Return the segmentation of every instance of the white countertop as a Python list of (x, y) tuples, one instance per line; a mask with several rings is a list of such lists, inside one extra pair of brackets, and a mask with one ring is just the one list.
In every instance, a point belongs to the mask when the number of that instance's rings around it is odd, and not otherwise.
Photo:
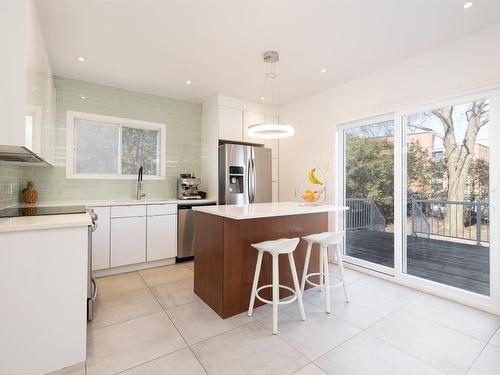
[(83, 226), (91, 225), (91, 219), (89, 213), (85, 213), (81, 214), (53, 215), (27, 216), (7, 218), (0, 218), (0, 232), (9, 232), (18, 231), (35, 230), (57, 228), (61, 228)]
[(165, 204), (203, 205), (216, 203), (216, 201), (207, 199), (189, 200), (165, 199), (144, 199), (140, 200), (132, 199), (120, 199), (116, 200), (90, 200), (84, 201), (80, 200), (72, 201), (44, 201), (38, 202), (34, 205), (30, 204), (20, 204), (13, 206), (16, 207), (47, 206), (68, 206), (83, 205), (87, 207), (112, 206), (144, 205)]
[[(51, 215), (27, 216), (8, 218), (0, 218), (0, 232), (6, 232), (30, 230), (84, 226), (92, 224), (89, 214), (84, 214)], [(39, 202), (35, 205), (21, 204), (10, 207), (32, 207), (55, 206), (69, 206), (82, 205), (88, 207), (138, 205), (171, 204), (182, 204), (197, 205), (212, 204), (216, 201), (206, 199), (194, 200), (173, 200), (149, 199), (137, 200), (133, 199), (125, 200), (73, 201), (57, 201)]]
[(227, 205), (211, 206), (193, 207), (194, 211), (202, 212), (237, 220), (270, 217), (294, 215), (312, 214), (326, 212), (343, 211), (348, 209), (348, 207), (342, 206), (325, 205), (317, 206), (307, 206), (294, 202), (280, 202), (278, 203), (259, 203), (243, 205)]

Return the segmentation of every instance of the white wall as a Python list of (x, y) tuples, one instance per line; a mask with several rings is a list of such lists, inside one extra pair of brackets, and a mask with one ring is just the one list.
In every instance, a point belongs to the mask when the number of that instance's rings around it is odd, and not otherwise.
[(295, 137), (280, 140), (280, 201), (293, 200), (293, 189), (304, 186), (307, 168), (318, 166), (327, 170), (330, 176), (330, 186), (334, 185), (332, 181), (333, 175), (331, 162), (334, 149), (334, 125), (355, 119), (387, 112), (442, 96), (460, 94), (461, 92), (500, 81), (500, 26), (498, 26), (448, 45), (339, 86), (296, 101), (280, 108), (280, 120), (293, 125), (296, 130)]
[(25, 0), (2, 0), (0, 3), (0, 44), (1, 48), (0, 71), (0, 145), (18, 145), (24, 143), (24, 116), (26, 61), (26, 32), (25, 28), (26, 4)]

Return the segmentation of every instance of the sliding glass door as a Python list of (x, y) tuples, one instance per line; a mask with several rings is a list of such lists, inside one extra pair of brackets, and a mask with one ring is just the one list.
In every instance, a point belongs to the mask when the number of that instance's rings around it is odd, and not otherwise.
[(490, 295), (490, 209), (489, 205), (490, 145), (489, 129), (490, 123), (490, 97), (479, 97), (468, 100), (456, 100), (441, 106), (404, 115), (402, 119), (406, 144), (406, 208), (404, 224), (406, 228), (404, 241), (403, 272), (421, 278), (483, 295)]
[(393, 274), (394, 264), (394, 119), (385, 117), (371, 120), (364, 123), (358, 123), (344, 128), (342, 134), (343, 140), (344, 188), (343, 200), (345, 205), (349, 207), (345, 220), (345, 228), (346, 232), (344, 252), (347, 258), (354, 263), (376, 269), (382, 272)]
[(346, 233), (343, 250), (346, 262), (391, 275), (408, 284), (443, 295), (484, 305), (500, 306), (500, 254), (494, 245), (500, 243), (500, 232), (493, 230), (499, 219), (495, 207), (495, 195), (500, 184), (500, 149), (489, 146), (500, 140), (500, 89), (433, 103), (380, 117), (372, 118), (341, 125), (338, 132), (340, 168), (337, 200), (350, 208), (344, 216), (343, 227)]

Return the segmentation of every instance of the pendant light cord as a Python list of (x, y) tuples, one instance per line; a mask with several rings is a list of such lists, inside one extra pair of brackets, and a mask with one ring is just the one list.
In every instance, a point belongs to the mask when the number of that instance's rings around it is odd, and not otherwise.
[(272, 123), (274, 124), (276, 120), (275, 98), (275, 90), (277, 90), (277, 83), (276, 76), (277, 78), (276, 69), (276, 62), (272, 62), (272, 63), (267, 62), (266, 65), (266, 80), (269, 80), (271, 88), (271, 95), (272, 117)]

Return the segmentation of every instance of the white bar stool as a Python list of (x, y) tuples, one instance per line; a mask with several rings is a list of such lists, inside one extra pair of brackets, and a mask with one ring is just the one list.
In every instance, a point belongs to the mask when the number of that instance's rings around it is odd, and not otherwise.
[[(248, 316), (252, 316), (255, 299), (256, 298), (265, 303), (273, 305), (273, 334), (277, 334), (278, 320), (278, 306), (291, 303), (297, 300), (299, 307), (300, 315), (302, 320), (306, 320), (302, 298), (302, 294), (297, 275), (293, 254), (300, 240), (299, 238), (287, 239), (285, 238), (276, 240), (263, 242), (250, 245), (258, 250), (258, 254), (252, 289), (248, 313)], [(288, 254), (289, 261), (295, 290), (287, 286), (279, 284), (279, 254)], [(257, 289), (261, 269), (263, 254), (266, 251), (272, 255), (272, 284), (264, 285)], [(292, 298), (284, 301), (279, 301), (279, 287), (290, 291), (294, 294)], [(272, 301), (263, 298), (259, 296), (259, 291), (272, 286)]]
[[(301, 291), (304, 292), (306, 282), (311, 285), (315, 286), (319, 286), (321, 290), (325, 289), (325, 306), (327, 314), (331, 312), (330, 293), (330, 288), (343, 286), (346, 300), (349, 303), (349, 296), (340, 248), (341, 243), (343, 238), (344, 232), (325, 232), (302, 237), (308, 243), (303, 274), (302, 276)], [(330, 285), (328, 261), (328, 246), (335, 246), (335, 254), (340, 272), (340, 277), (334, 277), (340, 281), (335, 285)], [(319, 244), (320, 252), (320, 272), (316, 273), (307, 273), (308, 271), (310, 256), (313, 244)], [(319, 276), (320, 280), (319, 284), (316, 284), (308, 279), (312, 276)]]

